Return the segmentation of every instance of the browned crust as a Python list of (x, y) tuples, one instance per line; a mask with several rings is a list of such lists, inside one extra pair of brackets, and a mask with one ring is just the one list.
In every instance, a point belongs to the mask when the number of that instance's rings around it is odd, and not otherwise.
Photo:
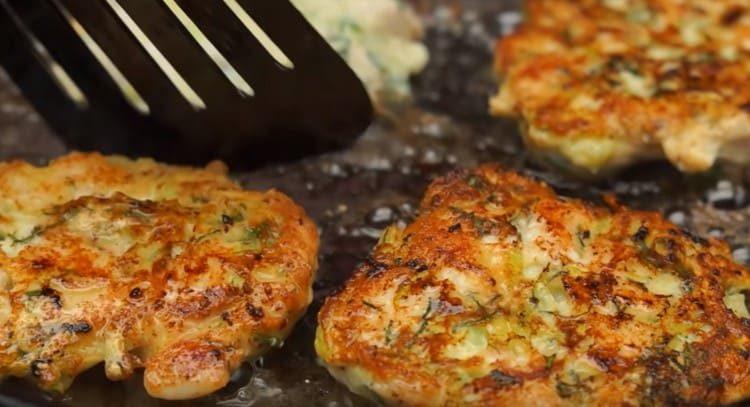
[[(1, 295), (11, 308), (0, 324), (0, 376), (30, 377), (45, 389), (64, 390), (77, 374), (104, 360), (107, 375), (114, 380), (127, 379), (135, 369), (146, 367), (146, 387), (152, 395), (165, 398), (194, 398), (222, 387), (241, 362), (281, 342), (311, 301), (311, 285), (317, 265), (318, 230), (302, 209), (277, 191), (257, 192), (243, 191), (215, 165), (206, 170), (161, 165), (149, 160), (132, 161), (93, 154), (71, 154), (39, 169), (22, 162), (0, 164), (0, 203), (5, 211), (0, 221), (3, 249), (0, 253), (3, 287)], [(18, 213), (31, 217), (36, 226), (29, 236), (17, 236)], [(186, 383), (194, 389), (182, 394), (170, 389)]]
[[(446, 404), (521, 405), (566, 405), (715, 404), (732, 402), (750, 396), (750, 320), (738, 318), (723, 303), (724, 291), (730, 282), (750, 283), (750, 272), (732, 261), (728, 245), (715, 239), (704, 240), (681, 230), (655, 213), (633, 211), (616, 205), (609, 208), (596, 207), (577, 200), (559, 198), (548, 186), (489, 165), (475, 170), (455, 172), (434, 182), (425, 194), (418, 218), (402, 232), (390, 231), (341, 292), (329, 298), (319, 314), (318, 351), (323, 361), (342, 376), (363, 370), (367, 374), (366, 387), (389, 404), (418, 405)], [(526, 280), (505, 260), (490, 266), (480, 255), (486, 236), (497, 236), (501, 242), (517, 234), (516, 219), (532, 213), (547, 224), (546, 233), (535, 242), (561, 263), (563, 284), (577, 314), (571, 318), (554, 315), (554, 323), (568, 356), (546, 358), (532, 347), (527, 360), (517, 365), (505, 357), (489, 359), (507, 353), (514, 338), (529, 344), (529, 338), (546, 329), (534, 312), (532, 280)], [(623, 278), (625, 265), (630, 260), (655, 272), (679, 276), (684, 292), (678, 299), (652, 293), (641, 284)], [(468, 359), (459, 359), (450, 347), (459, 341), (464, 326), (486, 327), (488, 345), (483, 351)], [(689, 323), (705, 327), (694, 331), (697, 339), (679, 353), (666, 346), (674, 336), (668, 332), (677, 323)], [(565, 382), (566, 365), (576, 358), (586, 358), (600, 373), (573, 386)], [(496, 317), (525, 324), (529, 337), (514, 332), (504, 339), (488, 330)], [(593, 259), (586, 266), (564, 255), (583, 235)], [(638, 322), (626, 309), (636, 303), (660, 310), (655, 323)], [(591, 309), (612, 302), (618, 307), (612, 316)], [(521, 246), (517, 239), (495, 252), (498, 257)], [(611, 226), (598, 235), (593, 225), (606, 218)], [(442, 276), (446, 268), (455, 270), (448, 279)], [(584, 235), (570, 232), (574, 224)], [(473, 296), (467, 296), (466, 287), (471, 286)], [(574, 273), (572, 265), (585, 269)]]
[[(699, 141), (706, 143), (704, 150), (715, 149), (709, 142), (723, 143), (750, 136), (738, 123), (745, 127), (750, 123), (750, 44), (750, 6), (739, 0), (721, 0), (706, 2), (699, 0), (634, 0), (609, 2), (625, 4), (621, 10), (606, 6), (604, 0), (528, 0), (526, 19), (519, 31), (497, 42), (496, 70), (503, 82), (501, 94), (493, 105), (493, 113), (518, 117), (534, 128), (548, 133), (560, 141), (583, 138), (621, 140), (631, 145), (642, 158), (651, 158), (662, 147), (670, 159), (685, 170), (702, 170), (714, 163), (682, 146), (681, 132), (697, 131), (695, 127), (722, 127), (723, 134), (700, 136)], [(544, 149), (548, 141), (532, 136), (528, 139), (533, 147)], [(628, 78), (638, 78), (640, 92), (628, 91)]]

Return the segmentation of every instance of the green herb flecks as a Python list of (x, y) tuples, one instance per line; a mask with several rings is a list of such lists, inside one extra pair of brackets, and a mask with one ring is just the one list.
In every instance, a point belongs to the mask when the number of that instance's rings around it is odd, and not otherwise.
[(407, 347), (411, 347), (417, 339), (426, 329), (433, 312), (433, 299), (429, 298), (427, 306), (421, 317), (419, 326), (407, 344)]
[(222, 224), (230, 227), (244, 220), (244, 216), (240, 211), (231, 212), (222, 214), (220, 219)]
[(391, 319), (385, 329), (385, 345), (389, 345), (396, 339), (397, 335), (394, 331), (393, 326), (393, 322)]
[(29, 235), (23, 238), (18, 238), (12, 234), (7, 236), (12, 240), (14, 244), (25, 244), (30, 242), (43, 233), (45, 229), (37, 225), (32, 230)]
[(485, 177), (475, 174), (471, 174), (473, 175), (468, 176), (466, 180), (467, 184), (471, 187), (481, 192), (487, 189), (489, 183)]
[(496, 310), (491, 312), (473, 319), (466, 320), (456, 324), (452, 328), (452, 332), (455, 333), (460, 329), (478, 325), (481, 325), (486, 323), (493, 319), (498, 313), (498, 310)]
[(246, 228), (241, 242), (249, 251), (258, 252), (262, 250), (264, 246), (273, 245), (278, 239), (278, 231), (274, 225), (268, 219), (255, 226)]
[(559, 380), (556, 385), (556, 390), (559, 396), (563, 398), (569, 398), (581, 390), (578, 385), (573, 385), (565, 383)]
[(452, 332), (455, 333), (460, 329), (487, 323), (495, 317), (499, 313), (499, 309), (488, 309), (488, 307), (492, 306), (497, 300), (501, 298), (501, 294), (497, 294), (486, 303), (488, 304), (482, 304), (479, 300), (472, 296), (471, 298), (477, 306), (477, 310), (479, 314), (476, 318), (466, 320), (453, 325)]
[(553, 366), (557, 356), (557, 354), (552, 354), (554, 355), (547, 356), (546, 359), (546, 364), (545, 366), (546, 370), (550, 370)]
[(13, 234), (9, 234), (5, 236), (13, 241), (13, 244), (25, 244), (29, 243), (47, 231), (61, 225), (74, 218), (79, 213), (82, 208), (78, 207), (71, 207), (64, 211), (55, 222), (45, 225), (36, 225), (26, 237), (20, 238), (17, 237)]
[(221, 232), (221, 231), (222, 230), (216, 229), (201, 235), (193, 238), (191, 241), (194, 244), (198, 244), (210, 237)]
[(491, 232), (499, 226), (494, 220), (482, 218), (472, 213), (468, 212), (456, 207), (450, 207), (449, 210), (456, 215), (462, 220), (470, 222), (476, 231), (480, 236), (484, 236), (493, 233)]

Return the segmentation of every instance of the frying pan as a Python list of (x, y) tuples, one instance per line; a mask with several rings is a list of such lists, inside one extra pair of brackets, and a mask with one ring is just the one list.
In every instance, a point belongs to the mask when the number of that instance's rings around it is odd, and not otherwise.
[[(162, 402), (146, 396), (139, 375), (123, 383), (108, 383), (100, 365), (80, 376), (64, 398), (52, 398), (20, 380), (9, 380), (0, 386), (0, 404), (17, 405), (135, 406), (146, 407), (161, 405), (220, 406), (365, 406), (370, 404), (347, 391), (316, 364), (313, 343), (316, 314), (325, 296), (344, 281), (374, 245), (381, 229), (390, 223), (410, 221), (422, 193), (431, 179), (452, 169), (493, 161), (549, 182), (562, 194), (598, 201), (603, 193), (611, 193), (634, 208), (660, 211), (671, 220), (702, 235), (718, 236), (729, 240), (738, 261), (750, 264), (750, 170), (725, 165), (701, 176), (684, 176), (665, 163), (647, 163), (599, 184), (584, 184), (545, 170), (526, 158), (515, 123), (488, 117), (486, 99), (497, 88), (491, 68), (494, 39), (504, 31), (502, 21), (512, 21), (520, 8), (520, 1), (482, 0), (442, 1), (414, 1), (428, 28), (426, 41), (431, 51), (431, 61), (425, 72), (414, 79), (414, 105), (391, 112), (375, 124), (356, 145), (344, 152), (313, 158), (289, 165), (268, 167), (251, 173), (234, 173), (234, 177), (247, 188), (277, 188), (291, 195), (318, 223), (322, 232), (319, 275), (315, 285), (315, 301), (289, 338), (284, 347), (241, 369), (227, 388), (207, 398), (183, 403)], [(39, 162), (64, 152), (62, 146), (4, 81), (0, 81), (0, 158), (20, 157)]]

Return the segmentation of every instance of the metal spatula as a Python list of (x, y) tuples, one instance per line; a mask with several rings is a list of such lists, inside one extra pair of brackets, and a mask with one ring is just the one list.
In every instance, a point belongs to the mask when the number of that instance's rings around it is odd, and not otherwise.
[(270, 161), (286, 160), (341, 147), (352, 141), (372, 120), (372, 105), (360, 80), (288, 0), (0, 0), (0, 63), (48, 122), (74, 148), (132, 155), (146, 155), (173, 162), (202, 163), (218, 157), (239, 168), (255, 167)]

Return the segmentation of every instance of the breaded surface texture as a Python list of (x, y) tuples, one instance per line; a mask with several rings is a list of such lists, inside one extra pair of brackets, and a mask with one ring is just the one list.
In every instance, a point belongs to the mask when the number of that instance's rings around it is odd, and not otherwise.
[(186, 399), (205, 395), (226, 385), (233, 370), (246, 360), (281, 342), (311, 301), (311, 286), (317, 263), (318, 232), (306, 214), (287, 197), (275, 191), (261, 192), (244, 191), (227, 177), (219, 164), (202, 169), (167, 166), (145, 159), (133, 161), (124, 158), (75, 153), (56, 160), (44, 168), (19, 161), (0, 164), (0, 376), (28, 377), (47, 390), (64, 391), (79, 373), (103, 361), (107, 376), (113, 380), (127, 379), (136, 369), (145, 368), (145, 387), (152, 396), (168, 399)]
[(694, 172), (708, 170), (719, 157), (744, 163), (750, 162), (750, 9), (750, 3), (742, 0), (528, 0), (526, 20), (517, 32), (499, 42), (496, 55), (496, 68), (503, 82), (499, 94), (491, 100), (492, 113), (520, 118), (528, 145), (549, 161), (590, 175), (620, 168), (639, 161), (666, 157), (683, 171)]
[(315, 349), (332, 374), (355, 391), (391, 405), (576, 406), (719, 404), (740, 400), (750, 395), (750, 270), (733, 262), (728, 245), (715, 239), (706, 240), (681, 230), (655, 213), (632, 211), (609, 200), (609, 207), (601, 207), (557, 196), (547, 185), (487, 165), (476, 170), (456, 172), (431, 184), (422, 202), (419, 217), (405, 229), (388, 228), (372, 254), (340, 292), (329, 298), (320, 313)]

